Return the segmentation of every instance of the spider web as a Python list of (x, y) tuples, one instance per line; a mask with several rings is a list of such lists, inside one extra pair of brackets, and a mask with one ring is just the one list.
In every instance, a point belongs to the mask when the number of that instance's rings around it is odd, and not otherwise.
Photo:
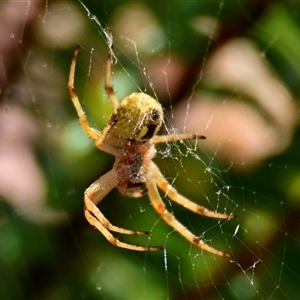
[[(1, 299), (284, 299), (295, 299), (299, 294), (299, 198), (299, 164), (298, 103), (300, 68), (299, 46), (299, 1), (276, 4), (261, 1), (233, 2), (219, 0), (214, 2), (202, 1), (151, 2), (109, 1), (6, 1), (0, 3), (1, 52), (0, 171), (1, 220), (0, 267), (3, 275), (0, 280)], [(233, 259), (217, 257), (193, 246), (160, 219), (150, 204), (147, 195), (140, 199), (127, 199), (114, 190), (98, 206), (113, 224), (126, 228), (152, 231), (149, 236), (117, 236), (121, 241), (142, 245), (163, 245), (166, 250), (159, 252), (134, 252), (115, 247), (87, 223), (82, 212), (84, 189), (112, 167), (113, 158), (96, 149), (80, 128), (76, 114), (66, 90), (69, 68), (75, 45), (81, 44), (77, 67), (75, 83), (79, 98), (92, 125), (100, 129), (104, 127), (112, 111), (112, 106), (103, 90), (105, 66), (109, 45), (114, 42), (113, 82), (118, 99), (137, 91), (146, 92), (160, 101), (165, 109), (165, 122), (161, 133), (197, 132), (207, 136), (206, 140), (159, 145), (155, 161), (167, 179), (181, 194), (213, 211), (238, 214), (235, 220), (217, 220), (195, 215), (161, 195), (168, 208), (180, 222), (214, 248), (235, 254)]]

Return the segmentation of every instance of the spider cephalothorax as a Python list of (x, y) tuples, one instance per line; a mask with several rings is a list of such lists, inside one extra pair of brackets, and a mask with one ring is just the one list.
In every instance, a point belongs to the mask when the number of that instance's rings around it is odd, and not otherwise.
[(127, 196), (132, 197), (140, 197), (144, 195), (147, 191), (144, 186), (146, 179), (144, 169), (144, 164), (155, 155), (155, 150), (152, 144), (151, 146), (148, 141), (138, 141), (134, 139), (130, 139), (125, 142), (124, 147), (121, 154), (116, 157), (114, 167), (117, 171), (118, 181), (117, 187), (120, 193)]
[(89, 223), (94, 226), (114, 245), (131, 250), (144, 251), (155, 251), (164, 248), (159, 246), (155, 247), (131, 245), (120, 241), (113, 236), (111, 232), (133, 235), (140, 235), (149, 234), (149, 231), (138, 231), (125, 229), (112, 225), (104, 216), (96, 205), (115, 187), (125, 196), (134, 197), (141, 197), (147, 192), (152, 205), (163, 220), (193, 244), (202, 249), (220, 256), (232, 257), (232, 255), (215, 249), (204, 243), (202, 239), (191, 232), (175, 218), (173, 214), (168, 211), (159, 193), (158, 188), (162, 190), (165, 196), (193, 212), (208, 217), (223, 219), (233, 219), (235, 215), (210, 211), (179, 194), (176, 189), (169, 184), (153, 161), (156, 152), (155, 144), (195, 139), (204, 139), (204, 136), (197, 134), (174, 134), (159, 136), (157, 134), (163, 123), (163, 110), (159, 102), (147, 94), (141, 93), (133, 93), (126, 97), (119, 103), (112, 86), (111, 77), (111, 49), (107, 60), (105, 89), (114, 107), (113, 113), (106, 127), (101, 131), (91, 127), (80, 104), (74, 85), (75, 70), (79, 48), (79, 45), (75, 50), (71, 66), (68, 84), (69, 93), (78, 115), (81, 126), (87, 135), (94, 140), (97, 148), (115, 156), (115, 162), (113, 168), (97, 180), (85, 191), (84, 198), (85, 205), (84, 209), (85, 215)]

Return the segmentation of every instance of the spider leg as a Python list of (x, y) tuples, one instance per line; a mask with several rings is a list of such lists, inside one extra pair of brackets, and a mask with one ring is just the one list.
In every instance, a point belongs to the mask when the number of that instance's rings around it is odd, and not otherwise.
[(181, 133), (183, 134), (172, 134), (168, 135), (158, 136), (157, 135), (152, 137), (151, 140), (154, 144), (161, 143), (173, 142), (185, 140), (191, 140), (206, 139), (206, 137), (202, 135), (198, 134), (187, 134)]
[(95, 227), (104, 235), (106, 239), (114, 245), (123, 248), (139, 251), (155, 251), (163, 249), (160, 247), (138, 246), (121, 242), (112, 235), (109, 231), (112, 231), (124, 234), (139, 235), (144, 235), (150, 233), (146, 231), (137, 231), (125, 229), (115, 226), (110, 223), (96, 206), (117, 184), (117, 176), (115, 171), (112, 170), (107, 173), (94, 182), (85, 192), (84, 200), (85, 204), (84, 212), (86, 218), (91, 225)]
[(68, 84), (68, 88), (69, 94), (73, 103), (75, 107), (79, 118), (80, 124), (83, 129), (88, 136), (95, 140), (99, 139), (99, 136), (101, 136), (101, 132), (89, 126), (89, 124), (86, 116), (82, 108), (77, 95), (76, 90), (74, 86), (75, 71), (78, 54), (78, 53), (80, 46), (78, 45), (75, 50), (71, 64), (70, 72), (69, 77)]
[(109, 53), (107, 60), (106, 67), (105, 84), (105, 88), (106, 92), (112, 103), (114, 107), (114, 114), (116, 114), (119, 103), (114, 91), (111, 77), (112, 71), (112, 66), (111, 68), (112, 62), (112, 49), (113, 45), (111, 45)]
[[(108, 220), (101, 212), (96, 205), (117, 185), (118, 181), (116, 172), (113, 169), (102, 176), (91, 185), (85, 192), (84, 198), (85, 206), (85, 213), (95, 216), (93, 218), (99, 221), (103, 227), (110, 231), (118, 232), (123, 234), (138, 235), (145, 235), (150, 233), (147, 231), (139, 231), (129, 230), (118, 227), (111, 224)], [(91, 225), (95, 226), (94, 221)]]
[(230, 258), (234, 257), (231, 254), (217, 250), (210, 246), (204, 243), (204, 241), (195, 235), (191, 232), (176, 219), (173, 214), (168, 211), (159, 194), (158, 189), (155, 183), (151, 180), (147, 180), (146, 183), (150, 200), (154, 208), (161, 216), (166, 223), (170, 225), (173, 229), (177, 231), (184, 237), (193, 244), (202, 249), (216, 255), (223, 256)]
[(199, 205), (191, 201), (185, 197), (178, 193), (178, 191), (173, 187), (168, 182), (164, 177), (158, 168), (155, 164), (156, 163), (151, 162), (150, 168), (153, 173), (157, 183), (158, 187), (165, 192), (166, 197), (167, 196), (173, 201), (181, 205), (187, 209), (200, 215), (201, 215), (212, 218), (225, 219), (231, 219), (236, 217), (236, 215), (232, 214), (225, 214), (211, 211), (202, 206)]
[(86, 210), (85, 211), (85, 216), (89, 223), (97, 228), (104, 236), (109, 242), (118, 247), (137, 251), (154, 251), (161, 250), (164, 248), (162, 247), (140, 246), (128, 244), (120, 241), (111, 234), (108, 229), (103, 226), (91, 213)]
[(80, 124), (86, 134), (91, 138), (95, 140), (96, 147), (100, 149), (113, 155), (117, 155), (117, 151), (108, 145), (102, 143), (111, 127), (113, 127), (117, 121), (112, 121), (104, 128), (102, 132), (94, 128), (90, 127), (88, 120), (84, 111), (80, 103), (74, 86), (75, 74), (76, 64), (79, 50), (80, 46), (78, 45), (75, 50), (71, 64), (70, 72), (69, 76), (68, 85), (68, 89), (70, 97), (77, 112), (79, 119)]

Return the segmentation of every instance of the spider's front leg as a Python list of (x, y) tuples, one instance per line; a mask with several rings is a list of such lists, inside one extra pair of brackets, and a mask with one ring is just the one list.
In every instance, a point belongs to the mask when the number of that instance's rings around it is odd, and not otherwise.
[(84, 208), (85, 217), (91, 225), (95, 227), (104, 235), (107, 240), (116, 246), (123, 248), (139, 251), (154, 251), (161, 250), (163, 247), (155, 247), (141, 246), (131, 245), (120, 241), (113, 236), (110, 232), (111, 231), (117, 232), (122, 234), (135, 235), (145, 235), (150, 233), (147, 231), (138, 231), (130, 230), (122, 228), (112, 225), (106, 217), (102, 213), (96, 205), (117, 185), (118, 179), (116, 171), (113, 169), (101, 177), (97, 180), (85, 191), (84, 198), (85, 207)]
[(193, 202), (188, 199), (180, 194), (178, 192), (175, 188), (171, 186), (167, 180), (164, 177), (156, 165), (155, 165), (152, 161), (150, 166), (156, 180), (156, 182), (158, 186), (165, 194), (167, 196), (173, 201), (195, 213), (208, 217), (212, 218), (225, 219), (231, 219), (236, 218), (236, 215), (232, 214), (220, 213), (208, 210), (208, 209)]
[(159, 194), (156, 184), (153, 180), (146, 180), (146, 184), (148, 191), (149, 198), (154, 208), (161, 216), (163, 220), (184, 237), (193, 244), (202, 249), (216, 255), (231, 258), (233, 257), (232, 254), (220, 251), (204, 243), (204, 241), (195, 235), (191, 232), (175, 218), (173, 214), (167, 210), (165, 205), (162, 200)]
[(178, 193), (176, 189), (171, 186), (164, 177), (154, 162), (150, 161), (148, 167), (148, 174), (152, 174), (147, 179), (145, 183), (148, 190), (148, 194), (151, 202), (155, 210), (160, 214), (164, 221), (183, 236), (189, 241), (193, 244), (202, 249), (217, 255), (232, 258), (233, 256), (228, 253), (220, 251), (204, 243), (204, 241), (190, 231), (176, 219), (172, 213), (168, 211), (159, 194), (158, 187), (164, 191), (166, 196), (186, 208), (196, 213), (209, 217), (224, 219), (230, 219), (235, 217), (235, 215), (231, 215), (219, 213), (207, 210), (207, 209), (191, 201)]

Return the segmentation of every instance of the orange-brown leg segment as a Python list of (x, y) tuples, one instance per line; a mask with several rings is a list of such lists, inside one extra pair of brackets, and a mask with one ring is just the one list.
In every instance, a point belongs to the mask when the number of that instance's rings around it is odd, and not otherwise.
[(174, 134), (166, 135), (159, 136), (157, 135), (151, 138), (152, 143), (156, 144), (159, 143), (164, 143), (181, 141), (186, 140), (191, 140), (206, 139), (206, 137), (202, 135), (198, 134), (187, 134), (182, 133), (178, 134)]
[(231, 219), (236, 217), (236, 215), (232, 214), (225, 214), (211, 211), (202, 206), (199, 205), (191, 201), (185, 197), (178, 193), (178, 191), (168, 183), (168, 182), (164, 177), (156, 165), (152, 162), (150, 162), (151, 166), (151, 172), (156, 180), (157, 184), (160, 189), (164, 191), (165, 195), (175, 202), (190, 210), (191, 211), (204, 216), (212, 218), (225, 219)]
[(75, 74), (76, 64), (79, 50), (80, 46), (78, 45), (75, 50), (71, 64), (68, 85), (68, 89), (70, 97), (77, 112), (79, 119), (80, 124), (85, 133), (91, 138), (95, 141), (96, 147), (100, 149), (113, 155), (116, 155), (117, 153), (113, 148), (108, 145), (102, 143), (111, 127), (114, 126), (115, 122), (111, 122), (104, 128), (102, 132), (94, 128), (90, 127), (88, 120), (84, 111), (80, 103), (74, 86)]
[(106, 92), (112, 103), (114, 107), (114, 113), (115, 115), (119, 104), (119, 103), (114, 91), (112, 81), (112, 66), (111, 68), (112, 62), (112, 45), (107, 59), (106, 68), (105, 84), (105, 88)]
[(96, 205), (117, 185), (117, 176), (115, 170), (112, 170), (107, 173), (94, 182), (85, 192), (84, 198), (85, 206), (84, 210), (85, 216), (88, 221), (91, 225), (95, 227), (105, 236), (108, 241), (117, 246), (123, 248), (139, 251), (152, 251), (161, 250), (163, 247), (156, 247), (140, 246), (132, 245), (125, 243), (121, 242), (112, 235), (109, 231), (112, 231), (124, 234), (135, 235), (144, 235), (150, 233), (146, 231), (140, 231), (130, 230), (115, 226), (111, 224), (105, 216), (104, 216)]
[(148, 190), (148, 194), (151, 202), (154, 208), (163, 219), (163, 220), (184, 237), (190, 242), (200, 248), (204, 250), (212, 253), (216, 255), (232, 258), (232, 255), (228, 253), (217, 250), (210, 246), (204, 243), (203, 240), (198, 237), (191, 232), (176, 219), (173, 214), (168, 211), (159, 194), (156, 184), (151, 180), (146, 180), (146, 186)]

